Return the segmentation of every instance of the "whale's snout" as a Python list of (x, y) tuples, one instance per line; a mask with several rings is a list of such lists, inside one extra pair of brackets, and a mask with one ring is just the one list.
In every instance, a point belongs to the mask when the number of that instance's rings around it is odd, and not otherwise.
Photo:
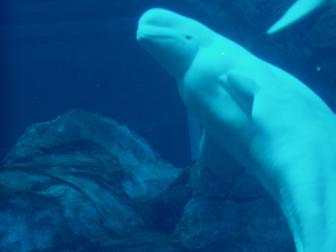
[(148, 40), (162, 38), (169, 38), (173, 32), (179, 26), (175, 24), (183, 18), (180, 15), (171, 11), (159, 8), (153, 8), (146, 11), (140, 18), (138, 22), (138, 27), (136, 37), (139, 42), (144, 42)]
[(154, 9), (147, 10), (140, 18), (138, 22), (138, 26), (136, 36), (137, 41), (141, 43), (145, 43), (154, 39), (155, 38), (163, 37), (162, 32), (167, 25), (167, 21), (165, 25), (163, 23), (163, 18), (168, 14), (170, 14), (170, 11), (158, 8), (152, 8)]
[(182, 18), (182, 16), (178, 14), (168, 10), (159, 8), (152, 8), (143, 13), (138, 22), (139, 26), (144, 25), (155, 26), (168, 27), (172, 25), (174, 20), (177, 20)]

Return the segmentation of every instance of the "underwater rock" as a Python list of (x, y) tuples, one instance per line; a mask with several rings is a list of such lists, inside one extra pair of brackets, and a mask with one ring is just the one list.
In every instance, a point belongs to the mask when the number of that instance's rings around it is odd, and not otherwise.
[(0, 250), (5, 252), (14, 251), (20, 252), (31, 251), (71, 251), (166, 252), (201, 251), (294, 251), (289, 231), (283, 217), (275, 204), (251, 175), (244, 173), (229, 187), (222, 182), (225, 178), (196, 162), (192, 166), (182, 169), (178, 169), (161, 160), (145, 141), (126, 128), (107, 118), (96, 114), (78, 110), (73, 110), (49, 122), (35, 124), (28, 129), (4, 159), (0, 171)]
[(191, 169), (191, 181), (193, 181), (193, 195), (186, 205), (181, 218), (172, 235), (176, 241), (180, 243), (186, 248), (192, 251), (208, 251), (212, 252), (223, 251), (295, 251), (294, 245), (287, 224), (275, 202), (272, 200), (259, 183), (251, 174), (244, 172), (234, 184), (231, 188), (222, 185), (223, 178), (222, 178), (205, 167), (198, 165), (194, 165)]
[(0, 176), (1, 205), (0, 210), (0, 251), (30, 251), (34, 250), (77, 251), (81, 248), (85, 251), (93, 251), (97, 248), (108, 247), (119, 247), (127, 251), (138, 251), (134, 247), (151, 244), (154, 236), (156, 247), (165, 236), (149, 228), (141, 209), (168, 187), (179, 174), (180, 170), (160, 160), (159, 156), (151, 149), (147, 143), (124, 127), (111, 120), (96, 114), (75, 110), (46, 123), (39, 123), (31, 126), (19, 140), (3, 161)]
[(167, 187), (167, 180), (171, 181), (178, 175), (179, 170), (168, 164), (161, 161), (159, 157), (144, 140), (137, 136), (126, 128), (107, 118), (94, 114), (78, 110), (74, 110), (49, 122), (36, 124), (29, 128), (12, 149), (5, 158), (4, 163), (5, 167), (28, 167), (32, 165), (39, 168), (40, 172), (54, 171), (54, 169), (60, 170), (59, 166), (63, 167), (64, 173), (71, 174), (72, 170), (79, 171), (87, 175), (100, 176), (105, 179), (111, 179), (119, 183), (121, 188), (128, 197), (134, 200), (148, 200), (154, 198)]

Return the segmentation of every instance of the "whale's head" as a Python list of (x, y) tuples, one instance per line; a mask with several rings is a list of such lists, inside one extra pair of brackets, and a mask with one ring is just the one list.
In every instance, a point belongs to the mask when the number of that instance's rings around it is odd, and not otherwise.
[(190, 66), (200, 47), (205, 46), (209, 41), (209, 32), (212, 31), (200, 23), (196, 21), (168, 10), (158, 8), (154, 8), (147, 11), (142, 15), (138, 22), (137, 39), (142, 46), (171, 74), (176, 78), (181, 78)]

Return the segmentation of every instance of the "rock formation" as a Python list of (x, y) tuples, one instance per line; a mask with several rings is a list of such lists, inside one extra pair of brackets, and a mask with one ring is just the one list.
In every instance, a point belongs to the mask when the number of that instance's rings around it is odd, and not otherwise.
[(0, 209), (0, 251), (128, 251), (153, 251), (157, 252), (210, 251), (293, 251), (293, 244), (286, 224), (277, 207), (256, 181), (249, 174), (243, 174), (230, 189), (221, 184), (221, 177), (197, 163), (184, 169), (178, 169), (163, 161), (159, 157), (143, 139), (112, 120), (96, 114), (78, 110), (74, 110), (49, 122), (35, 124), (28, 129), (11, 150), (1, 164), (0, 177), (1, 202)]

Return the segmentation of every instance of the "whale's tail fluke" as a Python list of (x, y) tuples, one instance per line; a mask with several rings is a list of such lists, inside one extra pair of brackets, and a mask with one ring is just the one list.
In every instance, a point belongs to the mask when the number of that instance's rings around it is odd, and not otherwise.
[(298, 0), (293, 4), (277, 22), (270, 27), (267, 31), (268, 34), (272, 34), (277, 32), (295, 23), (311, 13), (317, 9), (321, 6), (328, 2), (328, 0)]

